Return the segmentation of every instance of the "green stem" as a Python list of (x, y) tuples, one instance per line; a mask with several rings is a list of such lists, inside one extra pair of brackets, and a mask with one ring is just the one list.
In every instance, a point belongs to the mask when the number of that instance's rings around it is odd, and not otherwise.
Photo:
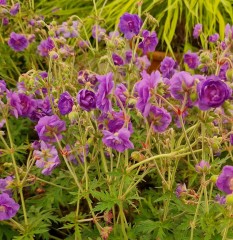
[(189, 148), (196, 163), (198, 163), (198, 161), (195, 155), (191, 145), (185, 129), (185, 128), (182, 115), (179, 115), (179, 119), (182, 127), (183, 132), (185, 136), (185, 138), (189, 147)]
[(10, 153), (14, 168), (15, 172), (16, 178), (19, 194), (20, 194), (21, 204), (23, 211), (25, 225), (28, 226), (28, 222), (26, 208), (23, 193), (23, 185), (21, 183), (18, 171), (17, 165), (14, 154), (14, 145), (10, 130), (9, 123), (8, 124), (8, 120), (6, 117), (6, 126), (9, 139), (10, 143)]
[[(182, 151), (176, 151), (178, 152), (173, 152), (166, 154), (162, 154), (151, 157), (141, 161), (131, 166), (126, 170), (128, 173), (139, 166), (149, 162), (153, 160), (159, 159), (162, 158), (172, 158), (176, 157), (177, 158), (185, 156), (192, 154), (192, 152), (190, 152), (178, 154), (179, 153)], [(201, 149), (199, 149), (194, 151), (193, 152), (199, 152), (203, 150)]]

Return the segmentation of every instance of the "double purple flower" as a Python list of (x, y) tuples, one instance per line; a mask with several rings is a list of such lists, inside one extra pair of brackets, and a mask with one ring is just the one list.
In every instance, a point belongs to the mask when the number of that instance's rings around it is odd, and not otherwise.
[(64, 121), (60, 120), (58, 116), (54, 115), (50, 116), (47, 116), (43, 117), (39, 120), (37, 125), (35, 126), (35, 130), (36, 130), (40, 139), (46, 142), (55, 142), (57, 141), (55, 135), (57, 136), (58, 140), (61, 140), (62, 138), (62, 134), (60, 133), (66, 130), (66, 125)]
[(118, 151), (119, 152), (123, 152), (127, 149), (134, 148), (134, 147), (133, 143), (129, 140), (130, 136), (130, 131), (124, 127), (117, 132), (113, 133), (109, 131), (105, 130), (103, 130), (103, 132), (104, 136), (102, 140), (105, 145)]
[(113, 78), (113, 74), (111, 71), (110, 73), (100, 76), (102, 75), (97, 76), (98, 81), (100, 82), (96, 96), (96, 105), (100, 110), (104, 112), (108, 112), (112, 110), (112, 106), (111, 101), (109, 98), (109, 96), (111, 93), (114, 86)]
[(120, 31), (123, 33), (125, 38), (130, 40), (131, 39), (136, 35), (138, 35), (140, 31), (140, 29), (142, 25), (142, 21), (137, 14), (132, 14), (126, 13), (121, 16), (119, 26)]
[(24, 35), (15, 33), (16, 32), (12, 32), (10, 35), (10, 39), (8, 40), (8, 44), (13, 50), (17, 52), (22, 51), (27, 48), (29, 43), (27, 39)]
[(201, 81), (198, 85), (197, 87), (198, 99), (198, 104), (200, 109), (203, 110), (207, 110), (211, 108), (213, 108), (220, 107), (225, 101), (225, 100), (229, 99), (232, 93), (232, 91), (228, 85), (222, 81), (219, 77), (213, 75), (208, 77), (205, 81)]

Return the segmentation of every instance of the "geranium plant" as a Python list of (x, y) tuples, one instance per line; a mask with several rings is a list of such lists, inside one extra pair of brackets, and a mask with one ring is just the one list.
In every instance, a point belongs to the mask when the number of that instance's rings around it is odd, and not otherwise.
[[(29, 52), (33, 59), (40, 58), (41, 63), (19, 76), (16, 88), (10, 88), (9, 82), (0, 80), (0, 155), (0, 235), (2, 239), (178, 239), (209, 239), (227, 239), (233, 236), (232, 226), (233, 162), (232, 148), (233, 140), (232, 117), (232, 61), (233, 27), (228, 24), (225, 29), (225, 35), (221, 42), (217, 37), (213, 37), (205, 44), (213, 50), (203, 49), (196, 53), (186, 52), (183, 61), (179, 66), (173, 58), (167, 56), (162, 62), (159, 70), (146, 72), (151, 63), (146, 55), (155, 49), (158, 43), (157, 33), (152, 28), (156, 21), (150, 14), (144, 19), (135, 14), (125, 13), (120, 17), (119, 30), (109, 33), (96, 21), (90, 39), (81, 18), (74, 16), (61, 24), (55, 22), (47, 23), (41, 19), (34, 22), (36, 28), (31, 28), (24, 32), (12, 32), (4, 41), (5, 47), (14, 54)], [(200, 37), (201, 29), (196, 27), (193, 32), (196, 38)], [(29, 40), (34, 33), (33, 41)]]

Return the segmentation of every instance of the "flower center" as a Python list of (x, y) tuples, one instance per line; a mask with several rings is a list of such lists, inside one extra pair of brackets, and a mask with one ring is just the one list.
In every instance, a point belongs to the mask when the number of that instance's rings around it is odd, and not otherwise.
[(229, 183), (229, 188), (233, 193), (233, 178), (230, 179), (228, 185)]
[(6, 212), (6, 207), (4, 206), (0, 206), (0, 214), (2, 212)]

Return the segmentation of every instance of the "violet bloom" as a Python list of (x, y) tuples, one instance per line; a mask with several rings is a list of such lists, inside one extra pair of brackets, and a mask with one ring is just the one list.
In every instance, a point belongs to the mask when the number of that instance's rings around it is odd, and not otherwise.
[(29, 43), (27, 39), (24, 35), (15, 33), (16, 32), (12, 32), (10, 35), (10, 39), (8, 40), (8, 44), (13, 50), (17, 52), (22, 51), (27, 48)]
[(97, 76), (98, 81), (100, 82), (97, 93), (96, 98), (96, 105), (100, 110), (104, 112), (108, 112), (111, 111), (112, 107), (111, 100), (109, 99), (109, 95), (110, 95), (114, 86), (113, 78), (113, 74), (111, 71), (110, 73), (100, 76), (102, 75)]
[(205, 81), (202, 81), (197, 85), (198, 101), (199, 108), (202, 110), (207, 110), (211, 108), (213, 108), (220, 107), (225, 101), (225, 100), (229, 99), (232, 93), (232, 91), (228, 85), (222, 81), (219, 77), (213, 75), (208, 77)]
[(131, 50), (129, 50), (125, 52), (125, 61), (128, 65), (131, 61), (132, 57), (133, 54)]
[(42, 168), (42, 174), (46, 175), (50, 175), (51, 174), (53, 169), (57, 167), (60, 163), (58, 153), (55, 147), (42, 141), (41, 142), (41, 151), (38, 150), (34, 150), (33, 152), (33, 156), (36, 160), (36, 163), (35, 163), (38, 168)]
[(162, 74), (163, 77), (166, 78), (170, 79), (174, 74), (175, 72), (176, 67), (177, 69), (177, 64), (174, 60), (173, 58), (169, 57), (165, 57), (161, 63), (160, 66), (160, 70)]
[(131, 135), (133, 133), (133, 129), (132, 124), (130, 121), (129, 116), (125, 116), (123, 112), (121, 111), (119, 112), (112, 112), (112, 115), (113, 119), (110, 119), (108, 123), (108, 130), (113, 133), (115, 133), (119, 131), (122, 128), (127, 126), (127, 128), (130, 132)]
[(117, 104), (120, 108), (121, 104), (118, 102), (120, 101), (124, 107), (126, 104), (127, 96), (126, 96), (128, 93), (128, 91), (125, 85), (121, 83), (117, 85), (115, 89), (115, 92), (114, 92), (117, 97)]
[(91, 111), (91, 110), (96, 108), (96, 96), (94, 92), (89, 90), (83, 89), (78, 92), (77, 99), (78, 103), (82, 109), (87, 111)]
[(137, 57), (136, 60), (135, 64), (139, 70), (140, 69), (145, 70), (149, 68), (151, 64), (150, 60), (148, 59), (147, 55), (143, 55), (142, 57)]
[(207, 162), (203, 160), (202, 160), (197, 164), (195, 166), (196, 172), (199, 173), (205, 173), (209, 171), (210, 169), (210, 164)]
[(66, 125), (64, 121), (60, 120), (58, 116), (54, 115), (50, 116), (47, 116), (43, 117), (39, 120), (37, 125), (35, 126), (35, 130), (36, 130), (40, 139), (46, 142), (55, 142), (57, 141), (55, 135), (57, 136), (58, 140), (61, 140), (62, 138), (62, 134), (60, 133), (66, 130)]
[(177, 197), (178, 198), (179, 198), (186, 194), (187, 192), (186, 184), (185, 183), (183, 184), (178, 184), (176, 189), (175, 193)]
[(134, 14), (130, 14), (126, 12), (120, 18), (119, 28), (122, 33), (123, 33), (125, 38), (130, 40), (131, 39), (136, 35), (138, 35), (140, 31), (140, 29), (142, 25), (142, 21), (139, 17), (138, 15)]
[(133, 143), (129, 140), (130, 136), (130, 131), (125, 128), (123, 128), (118, 131), (119, 132), (114, 133), (108, 132), (110, 131), (104, 130), (102, 131), (104, 135), (103, 139), (102, 140), (104, 144), (108, 147), (112, 148), (118, 151), (119, 152), (123, 152), (127, 149), (134, 148), (134, 147)]
[[(0, 120), (0, 129), (3, 128), (4, 124), (5, 126), (6, 121), (7, 120), (4, 119)], [(0, 102), (1, 104), (1, 100)]]
[(15, 216), (18, 211), (20, 207), (19, 204), (14, 201), (8, 194), (4, 193), (0, 194), (0, 221), (5, 220), (7, 220)]
[(227, 79), (226, 73), (227, 71), (230, 67), (229, 63), (227, 62), (226, 62), (222, 65), (221, 66), (219, 70), (219, 74), (218, 75), (220, 79), (226, 81)]
[(73, 100), (70, 94), (67, 91), (61, 94), (58, 102), (58, 106), (59, 110), (62, 115), (65, 115), (71, 112), (73, 107)]
[(148, 122), (153, 125), (153, 130), (156, 132), (160, 132), (160, 133), (165, 131), (168, 127), (172, 120), (172, 118), (170, 114), (166, 109), (157, 107), (155, 106), (151, 106), (150, 111), (149, 109)]
[(124, 62), (122, 58), (118, 55), (114, 53), (113, 52), (112, 57), (114, 65), (119, 66), (124, 65)]
[(13, 182), (13, 177), (11, 176), (7, 176), (6, 178), (2, 179), (0, 179), (0, 191), (1, 193), (5, 193), (9, 195), (10, 196), (12, 196), (12, 193), (10, 188), (9, 188), (10, 186)]
[(6, 0), (0, 0), (0, 5), (6, 5)]
[(178, 72), (173, 75), (170, 81), (170, 87), (169, 87), (172, 97), (178, 100), (184, 100), (184, 96), (186, 92), (187, 93), (189, 94), (191, 90), (194, 85), (194, 79), (188, 72), (182, 71), (180, 72)]
[(150, 101), (151, 93), (157, 86), (160, 81), (161, 83), (161, 76), (159, 72), (160, 71), (154, 71), (150, 74), (149, 74), (145, 71), (141, 72), (142, 80), (136, 84), (136, 90), (138, 94), (138, 100), (136, 106), (143, 115), (146, 118), (149, 113), (149, 112), (151, 105)]
[(184, 55), (184, 63), (185, 63), (190, 67), (188, 68), (193, 69), (197, 68), (200, 62), (199, 63), (199, 58), (197, 53), (192, 53), (189, 51), (185, 54)]
[(232, 39), (233, 37), (233, 26), (229, 26), (231, 25), (228, 23), (225, 28), (225, 38), (226, 38), (229, 39), (227, 38)]
[(103, 40), (105, 35), (106, 31), (103, 27), (102, 29), (99, 25), (96, 26), (95, 24), (92, 28), (92, 36), (95, 40), (97, 37), (98, 41), (99, 41)]
[(11, 109), (11, 113), (17, 118), (20, 116), (21, 117), (29, 117), (35, 108), (35, 100), (34, 100), (30, 97), (22, 93), (8, 92), (7, 94), (7, 98)]
[(36, 140), (35, 141), (31, 143), (31, 148), (35, 150), (39, 150), (41, 148), (41, 144), (40, 141)]
[(233, 134), (230, 134), (229, 141), (230, 141), (230, 145), (233, 146)]
[(15, 3), (17, 4), (14, 4), (11, 8), (9, 12), (10, 12), (10, 15), (15, 16), (19, 11), (20, 7), (20, 3)]
[(69, 22), (63, 22), (61, 26), (59, 26), (57, 31), (56, 32), (57, 35), (61, 35), (65, 38), (74, 38), (78, 36), (78, 21), (73, 21), (70, 23), (71, 22), (67, 23)]
[(215, 201), (221, 205), (225, 205), (226, 203), (226, 196), (220, 196), (220, 194), (217, 194), (215, 198)]
[(194, 27), (193, 33), (193, 37), (196, 39), (199, 37), (202, 32), (202, 24), (196, 24)]
[(36, 99), (35, 102), (35, 107), (31, 113), (29, 114), (29, 118), (33, 121), (37, 121), (41, 118), (45, 116), (51, 116), (52, 114), (52, 109), (50, 103), (49, 97), (44, 98), (46, 99)]
[(0, 95), (1, 97), (4, 93), (5, 91), (6, 93), (7, 89), (6, 84), (4, 80), (0, 80)]
[(158, 43), (158, 40), (156, 32), (154, 32), (154, 31), (150, 33), (148, 30), (143, 30), (142, 33), (143, 38), (142, 42), (139, 43), (138, 47), (142, 49), (143, 50), (143, 54), (147, 54), (146, 53), (155, 51), (155, 49)]
[(220, 190), (226, 193), (226, 194), (230, 194), (233, 193), (233, 166), (230, 166), (228, 165), (223, 167), (222, 171), (217, 180), (216, 185), (218, 188)]
[(49, 52), (53, 50), (55, 47), (55, 45), (52, 39), (49, 37), (48, 39), (44, 40), (41, 41), (37, 48), (37, 51), (38, 49), (40, 55), (44, 57), (49, 55)]
[(208, 37), (209, 42), (213, 42), (213, 43), (217, 42), (219, 38), (219, 34), (217, 33), (214, 34), (210, 36), (209, 35), (209, 39)]
[(7, 26), (9, 23), (9, 19), (5, 17), (3, 19), (2, 17), (2, 22), (3, 26)]

